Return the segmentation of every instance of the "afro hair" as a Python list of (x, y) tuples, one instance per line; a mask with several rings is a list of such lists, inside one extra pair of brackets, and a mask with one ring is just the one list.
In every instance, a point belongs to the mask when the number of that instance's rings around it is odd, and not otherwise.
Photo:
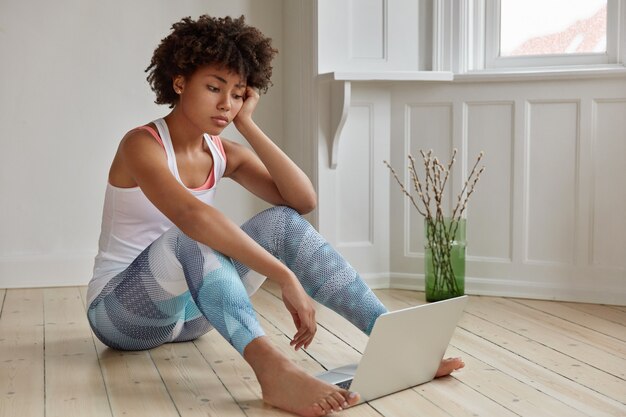
[(172, 82), (175, 77), (181, 75), (185, 77), (191, 76), (199, 67), (206, 65), (219, 65), (239, 75), (246, 80), (248, 85), (265, 93), (271, 84), (272, 67), (271, 62), (278, 51), (271, 46), (271, 39), (265, 36), (257, 29), (246, 24), (244, 16), (234, 19), (230, 17), (217, 18), (203, 15), (194, 21), (189, 16), (172, 25), (172, 32), (164, 38), (155, 50), (150, 64), (146, 70), (148, 74), (147, 79), (156, 96), (155, 104), (169, 104), (172, 108), (178, 100), (178, 96), (173, 89)]

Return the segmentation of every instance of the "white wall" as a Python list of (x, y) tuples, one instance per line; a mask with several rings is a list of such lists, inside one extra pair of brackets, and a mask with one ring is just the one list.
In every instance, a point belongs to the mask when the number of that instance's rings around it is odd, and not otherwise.
[[(2, 0), (0, 7), (0, 287), (43, 286), (83, 284), (88, 281), (96, 249), (105, 183), (109, 164), (121, 136), (131, 128), (167, 114), (168, 106), (157, 106), (145, 78), (144, 71), (158, 42), (169, 33), (170, 25), (184, 16), (196, 17), (204, 13), (220, 16), (245, 14), (248, 21), (273, 39), (279, 50), (282, 45), (282, 0), (241, 0), (219, 1), (193, 0), (173, 1), (139, 0), (130, 1), (60, 0), (55, 2), (28, 0)], [(283, 139), (281, 55), (275, 61), (274, 86), (262, 100), (255, 119), (280, 144)], [(241, 222), (263, 206), (259, 202), (230, 184), (224, 184), (218, 195), (218, 207), (224, 210), (237, 222)], [(239, 140), (239, 135), (229, 128), (223, 136)]]
[[(313, 129), (317, 126), (316, 97), (317, 55), (316, 40), (312, 33), (314, 32), (316, 11), (314, 2), (309, 0), (289, 0), (284, 2), (283, 11), (283, 22), (284, 39), (281, 54), (283, 61), (283, 111), (284, 135), (283, 148), (300, 168), (306, 172), (315, 185), (316, 153)], [(316, 223), (314, 211), (309, 217), (312, 222)]]

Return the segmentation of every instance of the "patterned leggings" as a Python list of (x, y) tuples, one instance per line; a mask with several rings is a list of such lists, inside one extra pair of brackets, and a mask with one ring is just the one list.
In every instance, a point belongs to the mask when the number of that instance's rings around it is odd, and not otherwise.
[[(258, 289), (264, 279), (244, 265), (191, 239), (175, 227), (166, 232), (141, 253), (128, 267), (109, 282), (88, 308), (88, 317), (92, 328), (99, 339), (108, 346), (122, 350), (140, 350), (153, 348), (168, 342), (180, 342), (196, 339), (214, 327), (242, 354), (247, 344), (264, 334), (250, 302), (249, 295)], [(353, 268), (317, 232), (314, 228), (293, 209), (286, 207), (273, 207), (258, 214), (243, 225), (242, 229), (265, 249), (287, 265), (299, 279), (305, 290), (312, 298), (342, 315), (365, 333), (369, 334), (377, 317), (387, 311)]]

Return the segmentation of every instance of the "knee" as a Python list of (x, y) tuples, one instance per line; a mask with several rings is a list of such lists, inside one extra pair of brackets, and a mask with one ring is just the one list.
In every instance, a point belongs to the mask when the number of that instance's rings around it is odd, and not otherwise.
[(269, 213), (283, 218), (300, 217), (302, 216), (294, 209), (288, 206), (274, 206), (270, 208), (265, 211)]
[(299, 212), (292, 208), (287, 206), (276, 206), (267, 210), (269, 215), (276, 218), (280, 219), (280, 222), (285, 225), (297, 225), (299, 229), (304, 226), (308, 227), (312, 227), (310, 224)]

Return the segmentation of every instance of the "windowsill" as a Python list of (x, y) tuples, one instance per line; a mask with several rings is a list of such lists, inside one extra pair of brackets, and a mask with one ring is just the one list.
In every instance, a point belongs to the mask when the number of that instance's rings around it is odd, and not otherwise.
[(454, 75), (454, 82), (487, 81), (497, 82), (500, 81), (520, 81), (543, 80), (593, 79), (626, 77), (626, 66), (616, 64), (614, 65), (590, 66), (562, 67), (522, 68), (506, 69), (498, 69), (480, 70)]
[(447, 71), (382, 71), (360, 72), (356, 71), (348, 72), (342, 71), (319, 74), (320, 81), (452, 81), (454, 76), (453, 72)]
[(411, 81), (466, 82), (478, 81), (483, 82), (527, 81), (540, 80), (597, 79), (626, 77), (626, 66), (618, 64), (613, 65), (554, 67), (520, 68), (479, 70), (462, 73), (453, 73), (449, 71), (383, 71), (361, 72), (356, 71), (348, 72), (332, 72), (320, 74), (320, 81), (357, 81), (362, 82), (383, 81)]

